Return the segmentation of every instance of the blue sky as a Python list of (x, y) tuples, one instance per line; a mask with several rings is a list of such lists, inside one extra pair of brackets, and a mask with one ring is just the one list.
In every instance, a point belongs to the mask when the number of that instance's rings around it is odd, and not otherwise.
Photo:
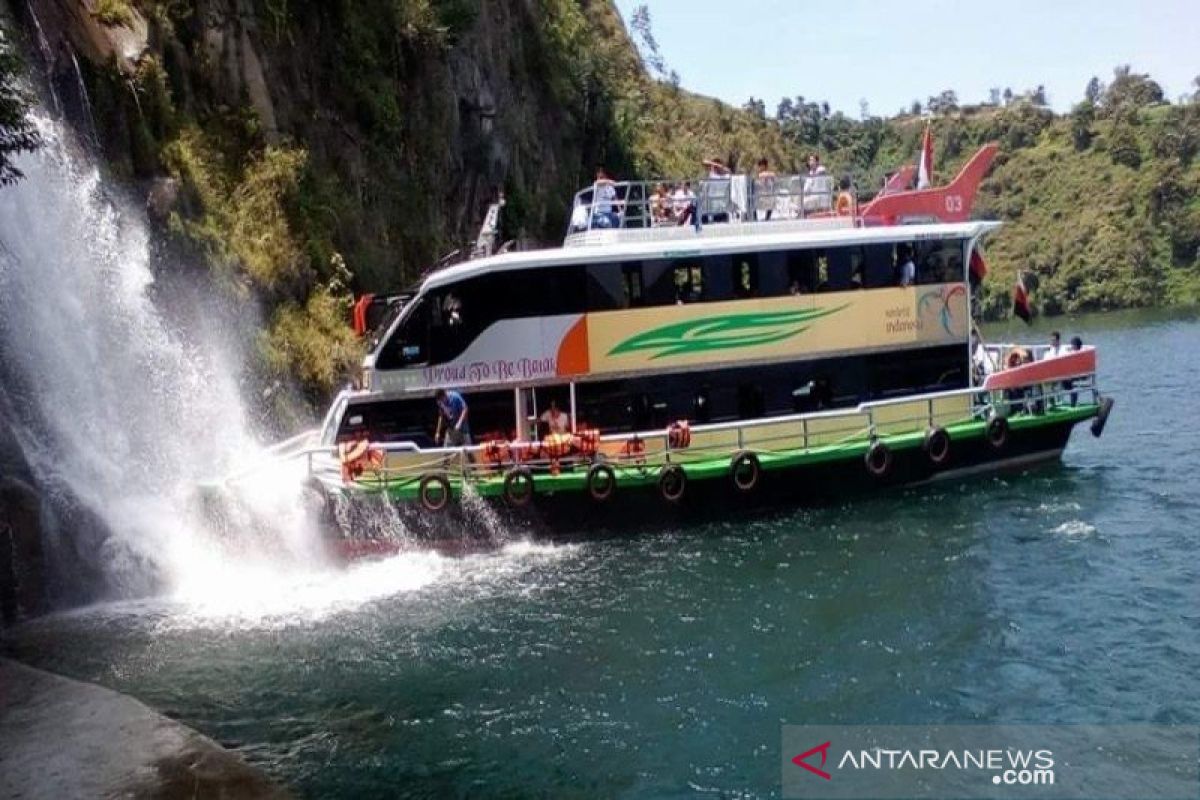
[[(1191, 80), (1200, 73), (1200, 0), (1091, 0), (1003, 0), (999, 3), (940, 0), (873, 1), (865, 0), (744, 0), (645, 0), (651, 12), (653, 31), (668, 65), (680, 74), (683, 87), (740, 105), (751, 95), (765, 100), (769, 114), (784, 95), (829, 101), (834, 108), (858, 117), (860, 99), (866, 99), (872, 114), (888, 115), (946, 89), (955, 89), (961, 102), (986, 101), (990, 87), (1012, 87), (1015, 93), (1044, 84), (1053, 107), (1062, 112), (1080, 99), (1092, 74), (1107, 82), (1115, 65), (1126, 63), (1158, 80), (1171, 100), (1192, 89)], [(627, 21), (640, 0), (616, 0)]]

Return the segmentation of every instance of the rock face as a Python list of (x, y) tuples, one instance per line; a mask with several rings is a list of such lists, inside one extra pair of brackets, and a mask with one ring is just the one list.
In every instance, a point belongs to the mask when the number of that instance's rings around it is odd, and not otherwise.
[(170, 171), (162, 150), (191, 123), (205, 134), (241, 125), (248, 114), (260, 144), (286, 143), (304, 149), (330, 241), (353, 264), (362, 289), (387, 289), (408, 281), (448, 249), (474, 237), (487, 204), (504, 188), (513, 232), (546, 239), (561, 236), (575, 183), (605, 156), (602, 101), (562, 88), (572, 67), (547, 41), (544, 4), (530, 0), (454, 0), (431, 4), (371, 0), (266, 4), (245, 0), (198, 0), (173, 17), (175, 4), (159, 4), (148, 24), (138, 14), (128, 26), (100, 26), (90, 12), (89, 0), (28, 0), (47, 44), (43, 48), (66, 98), (78, 93), (72, 52), (79, 55), (88, 95), (82, 126), (94, 125), (98, 142), (117, 171), (148, 183)]
[(42, 524), (40, 499), (32, 484), (32, 476), (15, 439), (0, 417), (0, 625), (12, 623), (20, 617), (39, 613), (45, 606), (45, 583), (46, 575), (42, 547)]
[(0, 659), (0, 797), (41, 798), (129, 797), (150, 798), (284, 798), (288, 795), (239, 758), (200, 734), (157, 713), (133, 699), (100, 687), (67, 679)]

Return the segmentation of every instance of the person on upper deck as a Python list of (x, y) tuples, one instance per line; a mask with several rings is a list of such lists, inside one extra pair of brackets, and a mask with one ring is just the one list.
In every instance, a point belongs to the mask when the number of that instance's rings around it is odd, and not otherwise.
[(468, 407), (466, 401), (458, 391), (438, 389), (435, 395), (435, 401), (438, 411), (438, 418), (435, 434), (435, 441), (448, 447), (470, 446), (472, 442), (468, 420)]
[(835, 205), (835, 211), (838, 216), (853, 216), (855, 209), (855, 204), (853, 195), (851, 191), (851, 179), (847, 176), (843, 176), (839, 184), (839, 191)]
[(593, 204), (592, 223), (591, 228), (614, 228), (620, 226), (620, 220), (616, 209), (619, 204), (615, 184), (604, 168), (601, 166), (596, 168), (593, 190)]
[(1050, 338), (1050, 344), (1048, 348), (1044, 353), (1043, 358), (1052, 358), (1063, 354), (1067, 351), (1062, 345), (1060, 332), (1056, 330), (1051, 333)]
[(819, 156), (815, 153), (811, 153), (808, 157), (807, 162), (807, 177), (814, 177), (827, 174), (826, 168), (820, 162)]
[(650, 197), (650, 209), (652, 224), (657, 226), (670, 223), (672, 219), (672, 210), (668, 192), (663, 183), (657, 183)]
[(913, 251), (910, 244), (901, 244), (896, 247), (897, 279), (897, 284), (902, 287), (910, 287), (916, 283), (916, 268), (913, 258)]
[(696, 212), (696, 196), (692, 190), (690, 182), (684, 182), (677, 187), (672, 196), (673, 215), (679, 225), (683, 225), (692, 222)]
[(713, 179), (726, 178), (731, 175), (731, 169), (724, 163), (722, 159), (714, 157), (703, 161), (701, 163), (709, 169), (708, 178)]
[(757, 219), (770, 221), (774, 209), (775, 197), (775, 185), (776, 173), (770, 169), (768, 159), (764, 157), (759, 159), (756, 165), (756, 170), (754, 190), (756, 194), (755, 204)]
[(546, 425), (548, 434), (560, 434), (569, 433), (571, 429), (571, 422), (570, 415), (560, 410), (556, 399), (551, 399), (547, 410), (540, 415), (540, 422)]

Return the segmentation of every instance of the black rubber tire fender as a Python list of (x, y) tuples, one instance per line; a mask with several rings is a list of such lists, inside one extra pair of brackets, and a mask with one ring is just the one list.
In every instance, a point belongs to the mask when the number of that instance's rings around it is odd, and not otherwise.
[(443, 474), (427, 474), (421, 477), (418, 487), (418, 498), (423, 508), (427, 511), (433, 513), (440, 512), (446, 508), (452, 496), (449, 480)]
[(503, 492), (505, 500), (514, 507), (521, 507), (527, 505), (534, 495), (534, 478), (532, 473), (528, 468), (518, 466), (510, 469), (505, 475), (503, 486)]
[(615, 471), (608, 464), (601, 462), (591, 464), (586, 477), (586, 488), (593, 501), (600, 503), (608, 501), (615, 492), (617, 484)]
[(945, 429), (935, 425), (926, 432), (923, 448), (930, 462), (935, 466), (942, 466), (947, 462), (950, 456), (951, 442), (949, 435)]
[(1008, 441), (1010, 430), (1008, 421), (1005, 417), (999, 416), (993, 416), (988, 422), (986, 428), (986, 438), (993, 449), (998, 450), (1002, 450), (1006, 445)]
[(761, 464), (756, 454), (750, 451), (741, 451), (732, 458), (730, 465), (730, 475), (736, 489), (743, 493), (748, 493), (756, 489), (762, 474)]
[(891, 450), (884, 442), (877, 440), (870, 445), (864, 456), (864, 464), (869, 474), (876, 478), (882, 479), (890, 473), (893, 463), (893, 455)]
[(686, 493), (688, 481), (687, 474), (680, 464), (668, 463), (661, 468), (658, 480), (659, 491), (664, 500), (669, 503), (676, 504), (682, 501)]

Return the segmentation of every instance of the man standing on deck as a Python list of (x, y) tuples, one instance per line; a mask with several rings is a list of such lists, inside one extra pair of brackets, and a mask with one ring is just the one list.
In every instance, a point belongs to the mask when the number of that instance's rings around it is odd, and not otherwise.
[(468, 420), (468, 406), (460, 393), (452, 390), (438, 389), (434, 397), (438, 408), (438, 419), (434, 442), (450, 447), (470, 446), (472, 442)]

